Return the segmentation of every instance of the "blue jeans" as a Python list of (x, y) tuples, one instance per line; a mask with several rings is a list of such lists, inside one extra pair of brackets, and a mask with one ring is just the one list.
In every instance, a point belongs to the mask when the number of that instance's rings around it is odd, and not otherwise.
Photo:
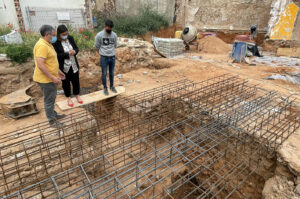
[(47, 117), (49, 121), (54, 120), (55, 120), (57, 116), (57, 112), (54, 110), (55, 106), (55, 102), (57, 93), (57, 84), (53, 83), (39, 83), (39, 85), (41, 88), (43, 93), (44, 99), (44, 106), (46, 114)]
[(102, 71), (102, 83), (105, 89), (107, 88), (107, 70), (109, 67), (109, 72), (110, 88), (114, 86), (114, 76), (115, 60), (115, 56), (110, 57), (102, 56), (101, 55), (100, 64)]

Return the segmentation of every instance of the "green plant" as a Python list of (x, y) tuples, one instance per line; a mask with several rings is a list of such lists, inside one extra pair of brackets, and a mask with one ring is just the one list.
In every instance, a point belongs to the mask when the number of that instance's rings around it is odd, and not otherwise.
[[(115, 24), (114, 31), (119, 35), (125, 35), (131, 37), (135, 36), (136, 35), (143, 35), (150, 31), (154, 32), (159, 30), (159, 29), (163, 27), (167, 27), (169, 24), (168, 20), (162, 15), (154, 11), (148, 7), (146, 7), (139, 12), (141, 13), (137, 16), (121, 16), (113, 18), (114, 24)], [(102, 30), (104, 27), (104, 20), (100, 21), (100, 27), (99, 25), (98, 31)]]
[(0, 39), (0, 54), (5, 54), (6, 52), (6, 50), (8, 46), (5, 41), (4, 41)]
[(4, 25), (0, 26), (0, 36), (6, 35), (6, 34), (10, 33), (12, 28), (11, 25)]
[(92, 32), (87, 29), (83, 28), (84, 29), (80, 29), (80, 34), (82, 34), (85, 39), (92, 39), (93, 33), (94, 32)]
[(37, 42), (40, 38), (41, 37), (40, 34), (36, 33), (22, 32), (21, 33), (21, 34), (24, 44), (29, 47), (33, 50), (34, 47)]
[(6, 49), (6, 53), (7, 55), (11, 60), (20, 64), (26, 62), (28, 58), (32, 57), (33, 53), (32, 50), (33, 49), (25, 44), (18, 45), (14, 44), (10, 44), (12, 45), (8, 45)]
[(93, 48), (94, 46), (94, 41), (95, 33), (91, 31), (85, 29), (81, 29), (79, 32), (74, 30), (75, 31), (70, 32), (69, 30), (69, 34), (73, 36), (76, 43), (80, 50), (89, 50)]

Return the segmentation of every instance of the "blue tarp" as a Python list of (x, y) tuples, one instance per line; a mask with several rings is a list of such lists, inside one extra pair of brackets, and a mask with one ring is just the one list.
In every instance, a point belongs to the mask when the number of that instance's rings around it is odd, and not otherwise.
[(247, 49), (247, 43), (245, 42), (235, 42), (233, 46), (232, 53), (232, 57), (234, 58), (234, 62), (237, 63), (243, 62), (245, 60)]

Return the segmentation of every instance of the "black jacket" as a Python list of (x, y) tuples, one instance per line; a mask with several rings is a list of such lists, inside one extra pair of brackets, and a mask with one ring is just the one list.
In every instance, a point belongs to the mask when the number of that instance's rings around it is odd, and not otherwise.
[[(53, 44), (53, 46), (57, 54), (58, 61), (59, 63), (59, 67), (61, 71), (63, 71), (64, 65), (64, 61), (65, 59), (69, 59), (69, 53), (65, 53), (61, 42), (62, 41), (58, 40)], [(76, 55), (78, 54), (79, 50), (79, 49), (76, 44), (73, 37), (69, 35), (68, 38), (69, 41), (73, 48), (76, 52), (75, 56), (75, 60), (78, 68), (79, 70), (79, 66)]]

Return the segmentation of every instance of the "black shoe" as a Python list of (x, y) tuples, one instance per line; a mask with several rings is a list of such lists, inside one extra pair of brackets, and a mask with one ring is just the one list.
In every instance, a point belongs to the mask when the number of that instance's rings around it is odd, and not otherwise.
[(108, 90), (106, 87), (104, 90), (104, 93), (107, 97), (109, 95)]
[(65, 125), (64, 124), (59, 122), (56, 120), (50, 120), (49, 123), (50, 127), (55, 128), (61, 128)]
[(65, 118), (67, 116), (64, 114), (60, 114), (62, 115), (57, 114), (56, 119), (59, 120)]
[(111, 87), (110, 89), (113, 93), (117, 93), (117, 89), (116, 91), (115, 87)]

